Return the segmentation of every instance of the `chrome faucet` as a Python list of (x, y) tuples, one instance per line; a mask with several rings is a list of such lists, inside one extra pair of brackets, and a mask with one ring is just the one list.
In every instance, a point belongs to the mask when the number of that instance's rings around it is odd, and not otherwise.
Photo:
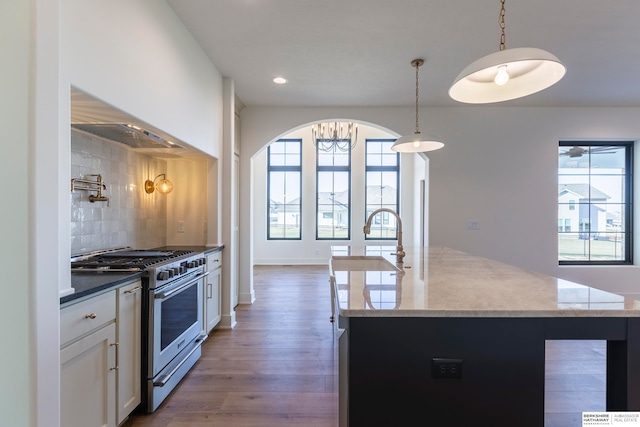
[(387, 212), (395, 216), (397, 220), (397, 234), (398, 236), (396, 253), (392, 253), (396, 256), (396, 263), (403, 263), (403, 259), (405, 255), (403, 248), (402, 241), (402, 221), (399, 215), (394, 211), (388, 208), (381, 208), (372, 212), (369, 216), (363, 229), (364, 234), (370, 234), (371, 225), (372, 221), (376, 214), (383, 212)]

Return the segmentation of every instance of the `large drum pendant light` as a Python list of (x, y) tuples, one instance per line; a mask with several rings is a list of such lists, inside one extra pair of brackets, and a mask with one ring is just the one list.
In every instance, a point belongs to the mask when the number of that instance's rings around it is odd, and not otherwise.
[(414, 153), (415, 152), (424, 152), (436, 150), (441, 148), (445, 145), (432, 135), (420, 134), (419, 127), (418, 84), (418, 68), (425, 63), (423, 59), (414, 59), (411, 63), (412, 66), (416, 68), (416, 79), (415, 102), (415, 111), (416, 115), (415, 122), (415, 130), (414, 134), (408, 136), (404, 136), (397, 139), (391, 148), (393, 151), (400, 152)]
[(501, 9), (499, 17), (501, 32), (500, 51), (486, 56), (477, 60), (465, 68), (455, 80), (449, 91), (450, 97), (460, 102), (478, 104), (500, 102), (520, 98), (543, 90), (558, 82), (566, 74), (566, 68), (554, 55), (544, 50), (535, 48), (525, 48), (505, 49), (505, 0), (501, 0)]

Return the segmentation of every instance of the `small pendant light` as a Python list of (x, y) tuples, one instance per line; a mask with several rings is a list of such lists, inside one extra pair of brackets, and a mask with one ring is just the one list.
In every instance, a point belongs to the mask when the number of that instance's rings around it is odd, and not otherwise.
[(505, 49), (505, 0), (501, 0), (501, 8), (499, 18), (499, 23), (501, 30), (500, 51), (481, 58), (472, 63), (463, 70), (455, 80), (449, 91), (450, 97), (458, 102), (477, 104), (491, 103), (505, 101), (520, 98), (543, 90), (558, 82), (566, 72), (565, 66), (552, 54), (541, 49), (533, 48), (525, 48)]
[(397, 139), (391, 148), (393, 151), (410, 153), (417, 152), (426, 152), (436, 150), (441, 148), (445, 145), (432, 135), (421, 134), (419, 130), (419, 107), (418, 103), (419, 85), (418, 69), (424, 64), (424, 59), (414, 59), (411, 63), (412, 66), (416, 68), (415, 113), (416, 111), (415, 126), (415, 130), (414, 134), (408, 136), (404, 136)]

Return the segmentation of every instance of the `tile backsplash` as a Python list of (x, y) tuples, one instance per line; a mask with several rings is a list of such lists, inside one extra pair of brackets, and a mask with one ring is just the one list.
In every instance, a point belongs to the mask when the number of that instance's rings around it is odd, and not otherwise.
[(144, 182), (166, 171), (167, 166), (165, 161), (137, 152), (122, 144), (97, 137), (75, 130), (71, 130), (71, 178), (81, 178), (87, 175), (100, 174), (107, 188), (102, 194), (109, 197), (109, 202), (89, 202), (89, 195), (96, 193), (77, 189), (71, 193), (70, 205), (71, 211), (71, 254), (75, 255), (97, 250), (129, 246), (138, 249), (147, 249), (166, 245), (166, 221), (167, 205), (166, 196), (158, 193), (147, 194), (144, 190)]

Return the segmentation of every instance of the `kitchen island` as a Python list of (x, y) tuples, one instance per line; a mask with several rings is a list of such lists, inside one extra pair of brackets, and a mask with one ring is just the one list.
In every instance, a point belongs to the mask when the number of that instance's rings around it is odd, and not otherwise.
[[(332, 294), (338, 319), (339, 345), (340, 425), (359, 426), (415, 425), (434, 426), (544, 426), (545, 344), (547, 340), (607, 340), (606, 406), (609, 411), (640, 410), (640, 303), (629, 298), (441, 247), (407, 249), (403, 264), (395, 264), (395, 247), (375, 246), (360, 247), (336, 246), (332, 248), (331, 271)], [(387, 260), (386, 265), (371, 261), (375, 256)]]

